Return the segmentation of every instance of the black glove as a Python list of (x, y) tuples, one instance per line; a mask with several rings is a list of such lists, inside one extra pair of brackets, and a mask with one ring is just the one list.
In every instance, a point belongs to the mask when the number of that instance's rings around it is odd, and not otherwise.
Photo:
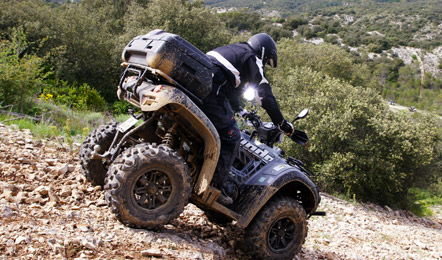
[(293, 134), (294, 130), (294, 128), (292, 124), (286, 120), (284, 119), (280, 126), (280, 129), (284, 131), (287, 135), (291, 136)]

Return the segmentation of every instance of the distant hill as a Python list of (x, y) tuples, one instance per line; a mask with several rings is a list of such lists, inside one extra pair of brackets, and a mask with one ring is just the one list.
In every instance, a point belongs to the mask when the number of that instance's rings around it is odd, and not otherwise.
[(334, 6), (341, 6), (345, 4), (352, 3), (357, 3), (362, 1), (356, 0), (350, 0), (346, 1), (338, 0), (268, 0), (264, 1), (248, 0), (205, 0), (205, 4), (214, 7), (218, 7), (229, 8), (233, 7), (238, 8), (247, 8), (254, 11), (259, 10), (267, 9), (268, 10), (275, 10), (280, 12), (286, 15), (311, 11)]
[[(265, 16), (287, 19), (291, 17), (300, 15), (309, 21), (310, 25), (306, 26), (297, 31), (307, 38), (319, 37), (323, 38), (327, 35), (336, 34), (349, 46), (358, 47), (362, 45), (368, 46), (369, 51), (378, 52), (392, 48), (390, 47), (407, 46), (431, 50), (442, 45), (442, 0), (410, 0), (406, 1), (392, 0), (270, 0), (263, 1), (247, 0), (205, 0), (206, 5), (218, 8), (221, 12), (235, 10), (258, 12)], [(297, 28), (291, 26), (292, 30)]]
[[(401, 0), (263, 0), (255, 1), (257, 0), (204, 0), (205, 4), (214, 7), (233, 8), (231, 7), (240, 8), (247, 8), (254, 11), (266, 9), (267, 10), (275, 10), (279, 12), (283, 15), (288, 15), (300, 13), (309, 12), (331, 7), (349, 6), (374, 3), (395, 3)], [(409, 0), (406, 2), (423, 2), (419, 0)]]

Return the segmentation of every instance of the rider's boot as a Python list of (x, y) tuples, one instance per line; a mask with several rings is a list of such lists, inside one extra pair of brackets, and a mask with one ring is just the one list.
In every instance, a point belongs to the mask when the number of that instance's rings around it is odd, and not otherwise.
[(224, 205), (230, 205), (234, 202), (233, 201), (237, 196), (238, 191), (236, 185), (232, 182), (229, 181), (223, 185), (225, 187), (221, 188), (221, 193), (219, 198), (218, 201), (219, 202)]
[(223, 194), (223, 191), (219, 196), (217, 200), (217, 202), (218, 202), (223, 205), (225, 206), (229, 206), (229, 205), (233, 204), (233, 202), (232, 198), (228, 196)]

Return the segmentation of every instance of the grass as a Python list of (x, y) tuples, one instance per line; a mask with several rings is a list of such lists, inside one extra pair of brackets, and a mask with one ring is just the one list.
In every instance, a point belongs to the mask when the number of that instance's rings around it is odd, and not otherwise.
[(27, 119), (18, 119), (14, 120), (13, 121), (14, 117), (6, 115), (0, 115), (0, 123), (2, 123), (6, 125), (16, 125), (20, 130), (23, 129), (28, 129), (32, 132), (34, 136), (40, 139), (49, 137), (53, 136), (51, 134), (52, 130), (51, 129), (51, 125), (48, 124), (44, 122), (36, 123), (31, 120)]
[(436, 205), (442, 205), (442, 196), (434, 194), (434, 193), (429, 190), (425, 190), (416, 188), (412, 188), (411, 192), (415, 197), (416, 199), (414, 205), (412, 205), (411, 210), (416, 215), (421, 217), (426, 216), (432, 216), (433, 212), (430, 207)]
[(106, 124), (112, 120), (123, 122), (132, 116), (128, 114), (123, 114), (114, 116), (109, 113), (105, 112), (79, 111), (75, 111), (64, 105), (57, 105), (50, 101), (38, 100), (37, 98), (35, 105), (30, 113), (35, 117), (39, 117), (40, 121), (36, 122), (31, 119), (25, 118), (20, 118), (16, 116), (0, 114), (0, 123), (7, 125), (16, 125), (20, 129), (29, 129), (35, 139), (53, 139), (64, 144), (72, 150), (74, 143), (82, 143), (85, 137), (92, 131), (101, 125)]
[(19, 118), (16, 116), (0, 114), (0, 123), (7, 125), (15, 125), (20, 129), (29, 129), (35, 138), (41, 139), (48, 138), (55, 138), (61, 136), (65, 137), (66, 140), (77, 142), (82, 142), (85, 136), (99, 126), (112, 120), (112, 116), (101, 112), (79, 111), (75, 111), (66, 106), (55, 105), (53, 102), (38, 101), (33, 109), (33, 114), (40, 117), (40, 121), (36, 122), (30, 119), (24, 118)]

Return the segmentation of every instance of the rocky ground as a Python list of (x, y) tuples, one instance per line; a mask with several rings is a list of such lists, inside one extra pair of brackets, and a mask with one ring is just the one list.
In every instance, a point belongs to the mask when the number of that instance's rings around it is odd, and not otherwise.
[[(190, 203), (182, 215), (172, 223), (159, 230), (153, 231), (128, 228), (117, 221), (104, 201), (103, 191), (87, 183), (80, 170), (77, 152), (71, 152), (60, 146), (59, 142), (33, 139), (29, 131), (22, 131), (0, 124), (0, 259), (194, 259), (250, 259), (245, 253), (242, 238), (244, 233), (233, 224), (218, 226), (208, 221), (202, 212)], [(309, 221), (309, 232), (303, 250), (295, 259), (442, 259), (442, 216), (441, 209), (434, 209), (435, 215), (431, 218), (419, 218), (409, 213), (367, 204), (363, 205), (344, 201), (324, 194), (319, 209), (327, 212), (327, 217), (312, 217)]]

